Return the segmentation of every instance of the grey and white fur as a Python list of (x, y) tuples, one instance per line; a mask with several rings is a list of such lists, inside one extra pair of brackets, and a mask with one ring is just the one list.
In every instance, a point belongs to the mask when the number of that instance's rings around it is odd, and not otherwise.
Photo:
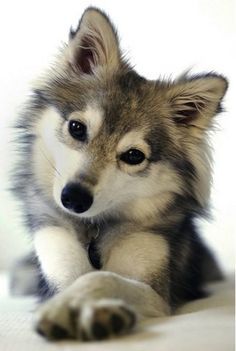
[(223, 76), (213, 73), (192, 76), (184, 75), (174, 81), (148, 80), (140, 76), (128, 63), (122, 55), (116, 30), (107, 16), (97, 8), (88, 8), (84, 13), (76, 30), (71, 30), (68, 43), (62, 47), (54, 64), (35, 84), (28, 102), (17, 123), (20, 159), (15, 168), (13, 178), (14, 192), (23, 204), (26, 225), (32, 235), (36, 254), (42, 274), (42, 283), (46, 296), (55, 295), (40, 306), (35, 323), (37, 331), (48, 339), (75, 338), (82, 340), (104, 339), (129, 332), (140, 319), (168, 315), (181, 303), (203, 296), (203, 284), (217, 270), (212, 256), (199, 238), (195, 224), (195, 217), (206, 215), (207, 211), (211, 178), (211, 158), (208, 145), (208, 131), (212, 125), (214, 116), (221, 111), (221, 103), (227, 88), (227, 81)]

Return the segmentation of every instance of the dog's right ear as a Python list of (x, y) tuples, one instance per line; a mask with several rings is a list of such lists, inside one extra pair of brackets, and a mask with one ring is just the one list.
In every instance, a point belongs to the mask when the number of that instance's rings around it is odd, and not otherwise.
[(69, 62), (73, 69), (81, 73), (90, 75), (93, 74), (98, 67), (104, 67), (110, 70), (116, 70), (119, 66), (121, 62), (121, 56), (117, 34), (112, 24), (107, 16), (102, 12), (95, 8), (91, 7), (86, 9), (82, 16), (77, 29), (70, 31), (70, 35), (68, 47), (68, 56)]

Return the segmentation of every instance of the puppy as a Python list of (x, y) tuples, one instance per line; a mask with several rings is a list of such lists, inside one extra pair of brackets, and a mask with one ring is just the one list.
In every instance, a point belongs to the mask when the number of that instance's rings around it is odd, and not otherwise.
[(210, 187), (211, 171), (207, 132), (211, 126), (215, 115), (221, 111), (221, 103), (227, 89), (227, 81), (223, 76), (212, 73), (194, 76), (185, 75), (174, 81), (148, 80), (140, 76), (122, 56), (116, 31), (108, 17), (97, 8), (88, 8), (84, 13), (76, 30), (71, 30), (68, 43), (61, 50), (55, 63), (37, 83), (32, 90), (31, 96), (17, 123), (20, 157), (14, 172), (14, 192), (23, 203), (26, 224), (32, 235), (36, 254), (44, 282), (44, 293), (55, 296), (43, 303), (39, 309), (36, 321), (36, 330), (48, 339), (72, 338), (83, 340), (99, 340), (128, 333), (141, 318), (168, 316), (180, 303), (203, 296), (203, 283), (217, 272), (214, 259), (199, 238), (194, 222), (196, 217), (206, 215)]

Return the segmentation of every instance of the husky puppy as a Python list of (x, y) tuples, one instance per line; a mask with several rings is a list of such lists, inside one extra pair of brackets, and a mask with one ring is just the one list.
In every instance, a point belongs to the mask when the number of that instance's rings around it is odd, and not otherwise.
[(203, 296), (202, 284), (208, 279), (206, 272), (214, 273), (214, 260), (199, 238), (194, 223), (195, 217), (206, 214), (211, 176), (210, 158), (207, 133), (212, 124), (212, 119), (221, 109), (221, 102), (227, 89), (227, 82), (225, 78), (214, 73), (193, 76), (185, 75), (174, 81), (148, 80), (138, 75), (122, 56), (116, 31), (107, 16), (97, 8), (88, 8), (84, 13), (76, 30), (71, 30), (68, 44), (62, 48), (55, 63), (37, 83), (24, 111), (18, 121), (20, 159), (15, 170), (14, 189), (22, 202), (27, 226), (32, 234), (36, 254), (49, 294), (56, 294), (40, 306), (36, 321), (36, 330), (48, 339), (73, 338), (84, 340), (104, 339), (129, 332), (140, 319), (167, 315), (182, 302)]

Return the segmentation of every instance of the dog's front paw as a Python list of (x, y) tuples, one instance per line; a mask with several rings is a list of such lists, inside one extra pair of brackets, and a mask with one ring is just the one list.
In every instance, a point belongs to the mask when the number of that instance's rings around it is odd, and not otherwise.
[(74, 316), (72, 319), (74, 320), (76, 332), (76, 338), (84, 340), (100, 340), (110, 338), (114, 336), (121, 335), (127, 333), (134, 326), (136, 319), (134, 311), (127, 306), (124, 302), (120, 300), (110, 299), (103, 299), (105, 300), (92, 301), (85, 304), (81, 307), (79, 312), (76, 306), (72, 306), (72, 313)]
[(43, 305), (39, 312), (36, 324), (36, 329), (38, 333), (49, 339), (57, 339), (73, 338), (85, 341), (106, 339), (125, 334), (134, 327), (136, 320), (136, 316), (133, 310), (121, 300), (111, 299), (103, 299), (84, 302), (83, 304), (79, 303), (75, 300), (66, 301), (52, 300)]

